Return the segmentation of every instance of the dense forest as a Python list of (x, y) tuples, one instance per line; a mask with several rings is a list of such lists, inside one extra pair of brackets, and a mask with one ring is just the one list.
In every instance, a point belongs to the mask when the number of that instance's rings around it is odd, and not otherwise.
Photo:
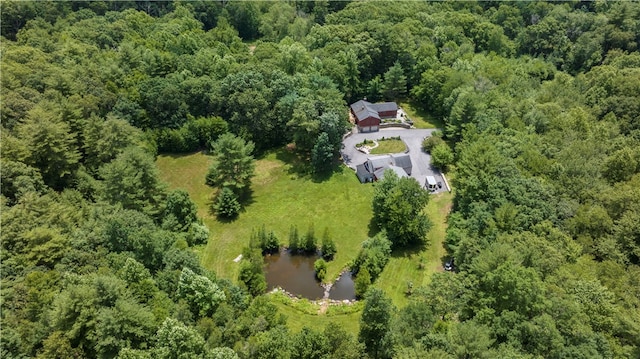
[[(464, 2), (301, 1), (250, 2), (232, 1), (2, 1), (1, 9), (1, 275), (1, 358), (639, 358), (640, 350), (640, 3), (634, 1)], [(213, 235), (197, 216), (196, 206), (184, 190), (170, 190), (160, 179), (153, 159), (158, 153), (200, 151), (228, 132), (252, 144), (256, 156), (287, 144), (304, 157), (317, 152), (321, 141), (337, 159), (342, 134), (348, 126), (347, 104), (365, 97), (371, 101), (402, 99), (414, 103), (443, 125), (443, 138), (455, 155), (450, 167), (455, 196), (444, 243), (458, 270), (435, 274), (428, 286), (414, 289), (406, 306), (397, 309), (375, 284), (365, 297), (359, 336), (334, 326), (291, 332), (267, 296), (253, 292), (235, 278), (222, 278), (202, 266), (195, 250)]]

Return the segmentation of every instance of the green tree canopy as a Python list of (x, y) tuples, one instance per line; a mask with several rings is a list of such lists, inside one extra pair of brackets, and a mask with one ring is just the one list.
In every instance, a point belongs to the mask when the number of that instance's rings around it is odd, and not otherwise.
[(214, 157), (214, 161), (207, 174), (206, 181), (208, 185), (222, 188), (226, 187), (231, 189), (237, 193), (242, 193), (249, 188), (251, 179), (254, 175), (255, 169), (254, 159), (251, 153), (253, 152), (254, 146), (252, 142), (247, 142), (241, 138), (229, 133), (220, 136), (216, 141), (211, 144), (211, 152)]

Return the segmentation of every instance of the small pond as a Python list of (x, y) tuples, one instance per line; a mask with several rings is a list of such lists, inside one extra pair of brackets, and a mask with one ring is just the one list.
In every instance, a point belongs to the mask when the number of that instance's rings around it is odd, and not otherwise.
[[(283, 250), (279, 253), (265, 256), (265, 273), (267, 284), (267, 290), (270, 291), (276, 287), (280, 287), (292, 294), (312, 300), (322, 299), (326, 291), (315, 278), (314, 263), (319, 257), (315, 256), (291, 255), (287, 250)], [(329, 299), (341, 300), (350, 299), (355, 299), (355, 292), (354, 285), (349, 272), (342, 275), (334, 284), (329, 293)]]

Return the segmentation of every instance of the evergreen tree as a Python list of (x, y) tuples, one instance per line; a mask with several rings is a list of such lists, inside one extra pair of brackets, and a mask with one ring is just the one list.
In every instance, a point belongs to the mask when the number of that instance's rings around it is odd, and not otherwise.
[(301, 247), (301, 243), (297, 227), (293, 225), (290, 229), (289, 236), (289, 250), (293, 253), (295, 253), (299, 251)]
[(220, 192), (217, 197), (212, 209), (218, 216), (226, 218), (233, 218), (237, 216), (241, 208), (241, 206), (238, 200), (237, 196), (230, 188), (224, 187)]
[(304, 237), (302, 241), (302, 248), (304, 252), (309, 254), (314, 253), (317, 251), (316, 239), (313, 225), (310, 225), (307, 232)]
[(229, 132), (220, 136), (216, 141), (211, 144), (211, 152), (214, 157), (214, 161), (209, 170), (206, 179), (206, 184), (216, 187), (223, 187), (231, 189), (237, 194), (241, 194), (249, 188), (251, 179), (254, 175), (255, 169), (255, 160), (251, 154), (254, 148), (254, 144), (234, 135)]
[(322, 255), (325, 260), (332, 260), (337, 250), (336, 245), (332, 238), (331, 238), (327, 228), (325, 228), (321, 242), (321, 249)]
[(388, 100), (396, 100), (400, 98), (406, 94), (407, 88), (407, 80), (401, 65), (397, 60), (391, 68), (385, 73), (384, 78), (384, 93)]

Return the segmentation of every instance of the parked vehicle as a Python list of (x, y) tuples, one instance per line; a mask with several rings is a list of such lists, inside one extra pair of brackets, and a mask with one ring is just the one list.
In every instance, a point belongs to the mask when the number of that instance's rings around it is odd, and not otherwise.
[(430, 191), (435, 191), (437, 188), (437, 183), (434, 176), (428, 176), (426, 177), (425, 188), (428, 189)]

